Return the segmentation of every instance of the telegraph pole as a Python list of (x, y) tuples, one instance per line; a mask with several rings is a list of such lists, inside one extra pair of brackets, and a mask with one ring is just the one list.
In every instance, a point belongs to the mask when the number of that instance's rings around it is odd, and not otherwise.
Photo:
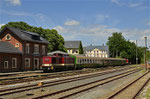
[(147, 37), (143, 37), (145, 38), (145, 48), (146, 46), (145, 51), (145, 68), (147, 72)]
[(136, 42), (136, 66), (138, 63), (137, 52), (137, 39)]

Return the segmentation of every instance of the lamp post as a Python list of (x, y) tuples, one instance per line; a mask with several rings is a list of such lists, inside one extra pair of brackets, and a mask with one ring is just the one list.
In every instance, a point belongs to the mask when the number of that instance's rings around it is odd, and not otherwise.
[(145, 48), (146, 46), (145, 51), (145, 68), (147, 72), (147, 37), (143, 37), (145, 38)]

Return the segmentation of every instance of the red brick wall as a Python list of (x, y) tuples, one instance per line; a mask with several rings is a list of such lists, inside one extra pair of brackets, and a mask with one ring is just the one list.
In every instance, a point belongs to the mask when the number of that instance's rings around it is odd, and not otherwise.
[(33, 55), (34, 53), (34, 46), (35, 44), (39, 45), (39, 54), (43, 56), (43, 55), (47, 55), (45, 54), (42, 54), (42, 46), (45, 45), (46, 52), (45, 50), (45, 53), (47, 53), (48, 50), (47, 49), (48, 48), (47, 45), (48, 44), (38, 43), (31, 42), (27, 42), (25, 43), (24, 44), (24, 52), (26, 55), (26, 50), (25, 52), (26, 48), (26, 44), (28, 43), (30, 47), (30, 53), (27, 55)]
[[(16, 43), (19, 43), (19, 50), (22, 51), (22, 45), (21, 40), (20, 42), (17, 38), (11, 31), (7, 30), (5, 31), (4, 32), (0, 37), (2, 40), (2, 41), (6, 41), (10, 43), (15, 46)], [(10, 34), (11, 38), (12, 39), (8, 40), (5, 39), (7, 34)]]
[[(22, 67), (22, 59), (21, 54), (9, 54), (11, 53), (8, 54), (4, 53), (0, 53), (0, 72), (8, 72), (17, 71), (21, 71), (22, 70), (21, 65)], [(12, 68), (12, 58), (16, 58), (17, 60), (17, 67), (16, 68)], [(4, 68), (4, 61), (8, 61), (8, 68)]]

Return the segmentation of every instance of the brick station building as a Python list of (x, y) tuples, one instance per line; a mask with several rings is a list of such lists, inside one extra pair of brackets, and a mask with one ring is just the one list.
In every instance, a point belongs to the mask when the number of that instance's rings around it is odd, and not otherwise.
[(7, 27), (3, 29), (0, 34), (0, 72), (7, 72), (18, 71), (31, 70), (35, 70), (40, 69), (40, 67), (42, 64), (42, 57), (46, 55), (47, 53), (47, 49), (49, 42), (45, 40), (45, 39), (41, 37), (36, 33), (31, 32), (18, 29), (11, 27)]

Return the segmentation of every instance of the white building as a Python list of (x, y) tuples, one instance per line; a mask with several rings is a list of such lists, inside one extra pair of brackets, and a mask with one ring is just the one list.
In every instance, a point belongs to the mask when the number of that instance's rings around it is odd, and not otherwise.
[(109, 53), (108, 46), (103, 46), (105, 45), (99, 46), (95, 46), (89, 45), (91, 46), (84, 47), (84, 52), (85, 56), (94, 57), (107, 58), (109, 57)]

